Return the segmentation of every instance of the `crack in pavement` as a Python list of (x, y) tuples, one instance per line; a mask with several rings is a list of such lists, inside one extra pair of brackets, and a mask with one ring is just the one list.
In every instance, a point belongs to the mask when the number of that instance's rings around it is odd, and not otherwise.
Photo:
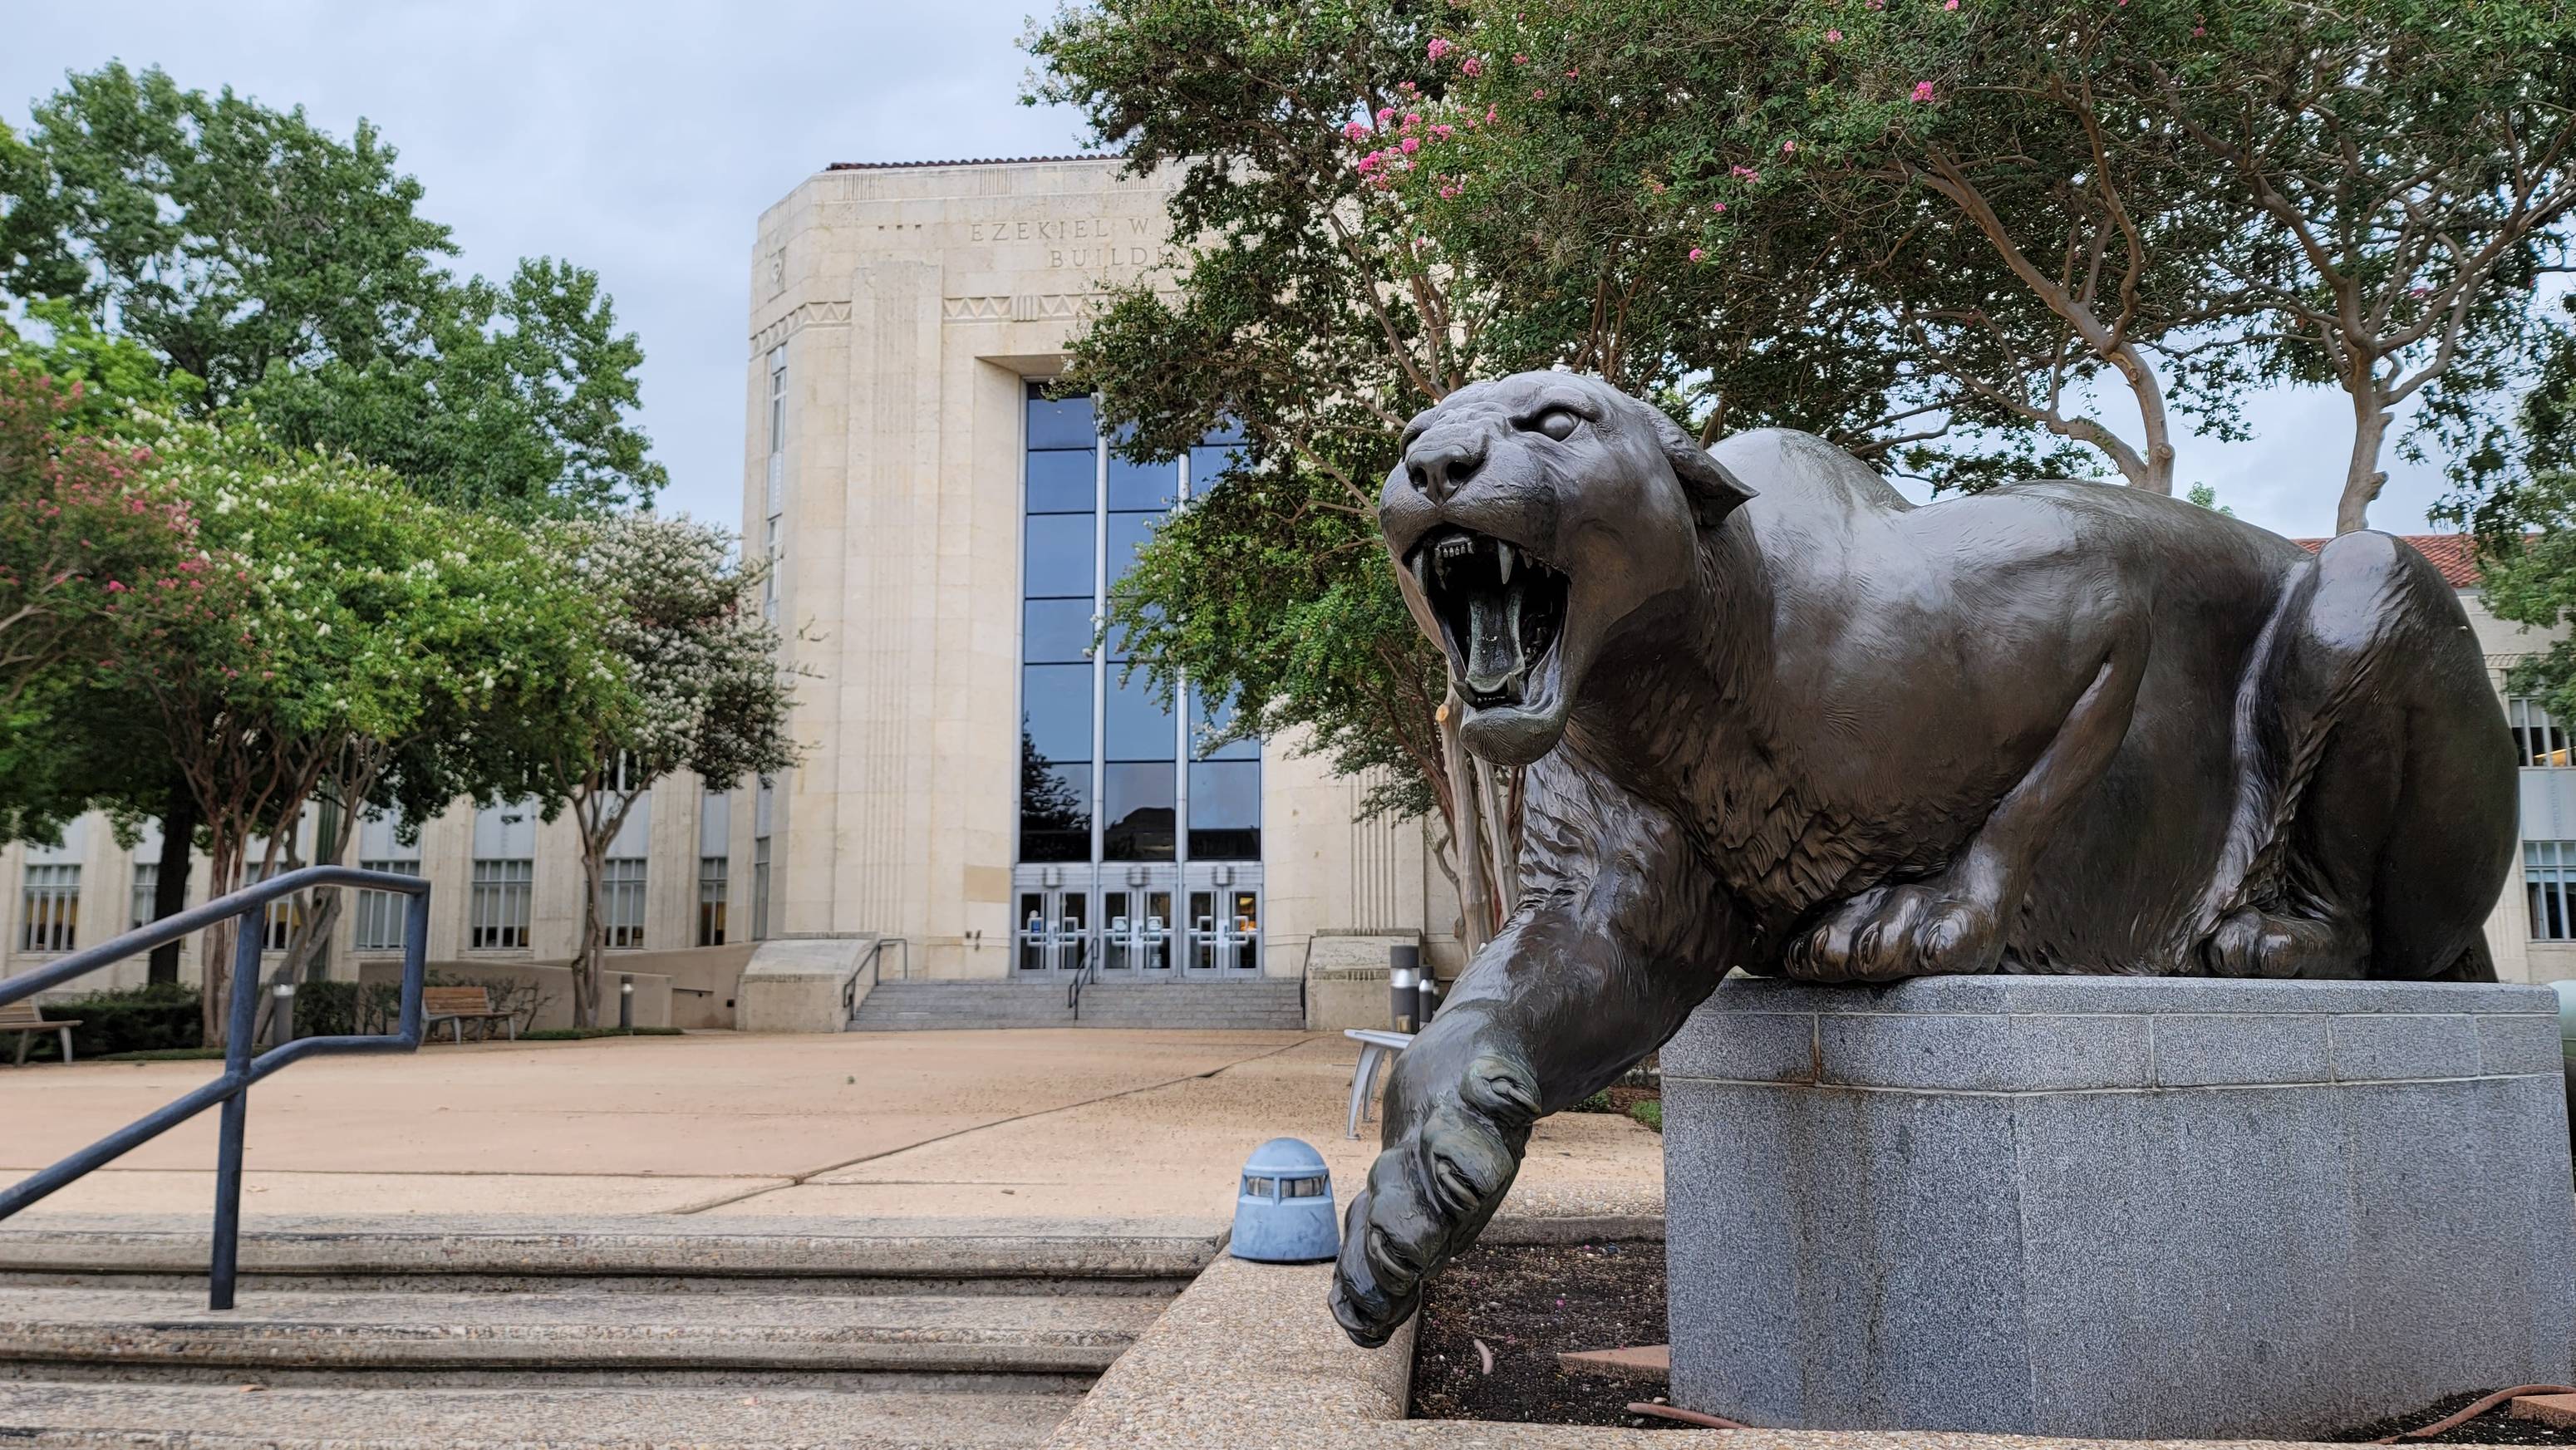
[(985, 1122), (820, 1167), (792, 1177), (788, 1182), (756, 1189), (708, 1203), (672, 1210), (670, 1216), (688, 1216), (806, 1184), (824, 1175), (987, 1130), (1040, 1118), (1189, 1082), (1212, 1079), (1231, 1069), (1269, 1058), (1319, 1040), (1329, 1040), (1326, 1034), (1307, 1034), (1298, 1040), (1199, 1072), (1077, 1101)]

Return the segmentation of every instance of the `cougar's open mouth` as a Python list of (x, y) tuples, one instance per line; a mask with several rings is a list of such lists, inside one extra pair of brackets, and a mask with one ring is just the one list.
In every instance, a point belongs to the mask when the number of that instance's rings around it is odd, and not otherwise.
[(1438, 621), (1462, 696), (1474, 710), (1544, 707), (1553, 703), (1557, 647), (1563, 635), (1569, 591), (1569, 577), (1506, 541), (1451, 526), (1433, 531), (1418, 544), (1406, 561)]

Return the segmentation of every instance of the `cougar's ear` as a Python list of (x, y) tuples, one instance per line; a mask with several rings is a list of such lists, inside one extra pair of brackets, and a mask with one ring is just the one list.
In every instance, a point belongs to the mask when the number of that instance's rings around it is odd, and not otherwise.
[(1697, 442), (1660, 409), (1645, 405), (1667, 460), (1701, 514), (1704, 523), (1713, 524), (1757, 493)]

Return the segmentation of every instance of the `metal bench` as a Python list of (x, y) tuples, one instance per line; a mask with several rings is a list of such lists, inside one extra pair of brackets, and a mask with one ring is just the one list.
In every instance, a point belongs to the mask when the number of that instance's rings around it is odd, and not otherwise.
[(50, 1020), (43, 1017), (37, 1003), (31, 998), (0, 1007), (0, 1032), (15, 1032), (17, 1036), (14, 1066), (24, 1066), (35, 1036), (50, 1031), (59, 1033), (62, 1061), (67, 1064), (73, 1062), (72, 1029), (82, 1024), (79, 1020)]
[(498, 1021), (503, 1027), (510, 1041), (515, 1041), (515, 1017), (512, 1012), (494, 1009), (488, 988), (480, 986), (428, 987), (423, 991), (424, 1035), (440, 1020), (451, 1021), (455, 1044), (463, 1043), (463, 1023), (469, 1019), (483, 1023), (480, 1040), (488, 1040), (491, 1023)]
[(1345, 1036), (1362, 1044), (1361, 1057), (1355, 1069), (1345, 1138), (1357, 1139), (1359, 1125), (1369, 1117), (1377, 1075), (1386, 1062), (1409, 1045), (1413, 1034), (1380, 1029), (1345, 1029)]

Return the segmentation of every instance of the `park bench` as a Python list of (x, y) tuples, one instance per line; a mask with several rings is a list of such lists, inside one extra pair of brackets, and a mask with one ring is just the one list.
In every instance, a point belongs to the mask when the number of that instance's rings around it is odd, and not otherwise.
[(82, 1024), (77, 1020), (49, 1020), (43, 1017), (35, 1000), (29, 999), (0, 1007), (0, 1032), (14, 1032), (17, 1036), (15, 1065), (24, 1066), (35, 1036), (47, 1032), (59, 1032), (62, 1061), (67, 1064), (73, 1061), (71, 1029)]
[(488, 1040), (490, 1025), (496, 1021), (502, 1025), (510, 1040), (515, 1041), (515, 1017), (512, 1012), (494, 1009), (488, 988), (480, 986), (457, 986), (453, 987), (428, 987), (423, 990), (424, 1037), (442, 1020), (451, 1021), (455, 1043), (463, 1043), (463, 1022), (473, 1019), (484, 1024), (481, 1030), (482, 1040)]
[(1362, 1052), (1354, 1073), (1345, 1138), (1357, 1139), (1359, 1126), (1370, 1117), (1377, 1076), (1388, 1060), (1405, 1050), (1415, 1034), (1379, 1029), (1346, 1029), (1344, 1036), (1361, 1044)]

